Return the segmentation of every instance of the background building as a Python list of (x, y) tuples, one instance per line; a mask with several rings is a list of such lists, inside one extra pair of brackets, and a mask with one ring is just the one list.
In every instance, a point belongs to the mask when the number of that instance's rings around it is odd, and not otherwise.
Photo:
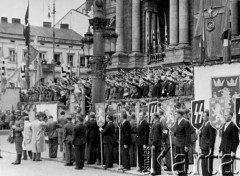
[[(30, 45), (34, 46), (39, 52), (36, 58), (40, 58), (45, 62), (42, 62), (43, 77), (42, 81), (51, 83), (53, 80), (53, 68), (55, 72), (55, 78), (57, 79), (61, 77), (61, 67), (62, 63), (66, 68), (69, 64), (73, 75), (80, 75), (87, 74), (88, 68), (86, 68), (87, 64), (83, 56), (82, 44), (81, 42), (82, 36), (73, 30), (68, 28), (68, 25), (64, 24), (61, 24), (60, 27), (55, 29), (56, 33), (55, 40), (55, 52), (53, 56), (53, 31), (51, 27), (51, 23), (47, 22), (43, 22), (43, 27), (35, 26), (30, 26), (31, 36), (31, 41)], [(20, 19), (13, 18), (10, 24), (7, 18), (3, 17), (2, 16), (0, 26), (0, 53), (5, 62), (7, 83), (13, 86), (25, 86), (22, 84), (20, 84), (21, 80), (20, 71), (21, 73), (21, 64), (23, 61), (23, 59), (27, 52), (27, 48), (25, 45), (25, 39), (23, 35), (23, 26), (21, 23)], [(36, 77), (37, 67), (37, 61), (35, 60), (30, 66), (30, 70), (31, 88), (38, 81)]]

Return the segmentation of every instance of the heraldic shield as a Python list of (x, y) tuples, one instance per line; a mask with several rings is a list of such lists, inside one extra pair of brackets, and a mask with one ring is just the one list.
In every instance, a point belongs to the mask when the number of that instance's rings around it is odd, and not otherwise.
[(235, 101), (235, 111), (236, 121), (235, 122), (237, 127), (240, 129), (240, 97), (238, 98), (236, 98)]
[(148, 110), (149, 124), (151, 124), (151, 122), (152, 118), (151, 118), (153, 114), (158, 112), (158, 102), (156, 101), (152, 102), (149, 102), (148, 105)]
[(103, 126), (105, 123), (105, 103), (95, 103), (96, 116), (96, 120), (99, 127), (103, 127)]
[(191, 102), (191, 123), (193, 127), (197, 130), (200, 130), (202, 128), (204, 121), (203, 121), (204, 105), (204, 100), (196, 100)]
[(210, 98), (209, 103), (210, 101), (210, 112), (209, 110), (210, 114), (209, 119), (210, 123), (214, 129), (215, 128), (216, 130), (220, 130), (223, 126), (223, 125), (225, 122), (224, 116), (225, 104), (225, 98), (221, 97), (223, 98)]
[(121, 120), (120, 122), (121, 118), (122, 106), (121, 104), (117, 104), (116, 111), (116, 117), (117, 115), (116, 121), (118, 126), (120, 126), (120, 124)]
[(162, 108), (164, 112), (164, 117), (161, 118), (161, 120), (162, 124), (168, 128), (170, 130), (174, 125), (176, 120), (175, 119), (175, 103), (173, 99), (169, 100), (167, 100), (162, 102), (161, 105)]

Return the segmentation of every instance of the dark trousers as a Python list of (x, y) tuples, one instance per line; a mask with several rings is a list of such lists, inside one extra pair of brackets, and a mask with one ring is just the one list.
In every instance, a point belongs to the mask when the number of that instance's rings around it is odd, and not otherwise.
[[(233, 172), (234, 171), (233, 168), (233, 164), (227, 164), (229, 165), (224, 165), (222, 169), (222, 175), (225, 176), (233, 176), (234, 175)], [(233, 158), (227, 157), (222, 159), (222, 163), (230, 162), (230, 161), (234, 159), (231, 159)], [(226, 154), (230, 154), (232, 153), (224, 152), (223, 150), (223, 156)]]
[[(212, 155), (208, 158), (203, 157), (205, 158), (203, 159), (202, 160), (202, 175), (205, 176), (212, 176), (211, 172), (212, 173), (213, 164), (213, 160)], [(202, 150), (202, 154), (206, 155), (205, 156), (209, 154), (209, 150)]]
[(15, 136), (14, 138), (15, 146), (17, 154), (22, 154), (23, 149), (22, 148), (23, 136), (22, 135), (20, 136)]
[(73, 162), (73, 147), (71, 143), (71, 141), (65, 141), (65, 145), (66, 153), (65, 151), (66, 164), (69, 164)]
[(49, 138), (49, 157), (52, 158), (56, 158), (57, 157), (58, 147), (58, 137), (53, 137), (55, 138)]
[(87, 146), (87, 164), (95, 164), (95, 163), (97, 156), (97, 144), (95, 143), (88, 143)]
[(105, 164), (107, 168), (112, 168), (113, 166), (113, 144), (111, 143), (104, 143), (103, 146), (104, 146), (103, 151), (104, 149), (104, 158)]
[(132, 142), (130, 146), (130, 162), (131, 166), (136, 166), (136, 162), (137, 158), (136, 159), (137, 153), (136, 154), (137, 150), (136, 142)]
[(125, 169), (130, 169), (130, 157), (129, 150), (129, 146), (126, 148), (125, 149), (123, 145), (121, 145), (121, 150), (122, 164)]
[[(176, 158), (177, 156), (176, 162), (182, 162), (185, 164), (177, 165), (176, 167), (179, 176), (185, 176), (189, 174), (187, 174), (188, 168), (188, 154), (189, 153), (185, 152), (184, 147), (177, 147), (176, 145)], [(177, 157), (178, 154), (180, 154), (182, 155)]]
[(160, 155), (161, 151), (161, 147), (159, 146), (155, 146), (155, 150), (154, 150), (152, 155), (153, 157), (153, 159), (151, 159), (151, 163), (153, 160), (153, 166), (155, 173), (155, 174), (159, 175), (157, 174), (161, 174), (161, 161), (160, 157), (158, 160), (158, 156)]
[(84, 167), (84, 158), (85, 148), (85, 144), (81, 145), (76, 145), (75, 148), (75, 156), (76, 166), (77, 168), (81, 168)]
[(143, 156), (144, 152), (143, 149), (143, 145), (138, 145), (138, 159), (139, 169), (142, 171), (144, 168), (144, 154)]

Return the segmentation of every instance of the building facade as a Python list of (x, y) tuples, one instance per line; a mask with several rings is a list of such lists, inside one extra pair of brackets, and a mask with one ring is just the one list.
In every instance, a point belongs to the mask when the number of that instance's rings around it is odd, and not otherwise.
[[(81, 43), (82, 36), (74, 31), (70, 29), (68, 29), (68, 25), (63, 24), (58, 28), (55, 29), (55, 51), (53, 55), (53, 29), (50, 22), (44, 22), (42, 27), (36, 26), (30, 26), (31, 44), (34, 48), (38, 50), (38, 54), (36, 58), (40, 58), (43, 62), (42, 63), (43, 76), (41, 81), (52, 83), (51, 82), (55, 81), (52, 79), (56, 78), (57, 79), (61, 77), (61, 64), (65, 67), (70, 66), (73, 75), (82, 75), (86, 74), (89, 70), (83, 56), (82, 41)], [(0, 50), (1, 56), (5, 62), (6, 74), (8, 85), (16, 86), (24, 88), (25, 87), (22, 83), (20, 73), (21, 69), (21, 65), (25, 56), (27, 52), (27, 48), (25, 45), (25, 39), (23, 35), (23, 26), (20, 21), (20, 19), (12, 19), (12, 22), (8, 22), (8, 19), (2, 16), (0, 26)], [(30, 64), (30, 87), (34, 86), (37, 81), (37, 64), (36, 60)]]
[[(112, 61), (112, 65), (108, 67), (109, 70), (113, 70), (121, 68), (134, 68), (166, 66), (172, 66), (184, 64), (190, 64), (198, 59), (193, 53), (194, 41), (195, 41), (194, 34), (200, 8), (200, 0), (117, 0), (103, 0), (105, 4), (105, 17), (110, 19), (110, 25), (114, 26), (118, 35), (117, 44), (116, 48), (117, 52), (113, 56)], [(230, 3), (231, 12), (232, 40), (232, 44), (231, 48), (232, 52), (232, 58), (238, 58), (239, 56), (239, 19), (239, 0), (231, 0)], [(210, 8), (215, 13), (224, 14), (219, 9), (224, 10), (225, 2), (224, 0), (205, 0), (204, 13), (208, 13)], [(221, 36), (217, 36), (212, 42), (221, 42)], [(88, 5), (95, 2), (92, 0), (86, 0)], [(218, 21), (215, 21), (216, 25), (216, 31)]]

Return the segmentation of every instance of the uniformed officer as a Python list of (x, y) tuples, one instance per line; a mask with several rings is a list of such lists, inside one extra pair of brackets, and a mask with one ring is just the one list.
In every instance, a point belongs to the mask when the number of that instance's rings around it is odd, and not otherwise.
[(72, 143), (73, 137), (74, 124), (72, 122), (72, 118), (73, 117), (69, 116), (67, 118), (67, 124), (64, 125), (63, 130), (63, 139), (66, 151), (65, 156), (66, 154), (65, 158), (66, 156), (66, 161), (64, 166), (72, 166), (73, 164), (73, 147)]
[(15, 162), (11, 163), (15, 165), (21, 164), (22, 150), (23, 152), (22, 145), (23, 139), (23, 135), (22, 133), (24, 129), (24, 120), (22, 118), (21, 113), (18, 109), (18, 111), (16, 111), (16, 118), (14, 122), (13, 123), (12, 127), (11, 127), (13, 131), (14, 137), (15, 146), (17, 154), (17, 158)]

